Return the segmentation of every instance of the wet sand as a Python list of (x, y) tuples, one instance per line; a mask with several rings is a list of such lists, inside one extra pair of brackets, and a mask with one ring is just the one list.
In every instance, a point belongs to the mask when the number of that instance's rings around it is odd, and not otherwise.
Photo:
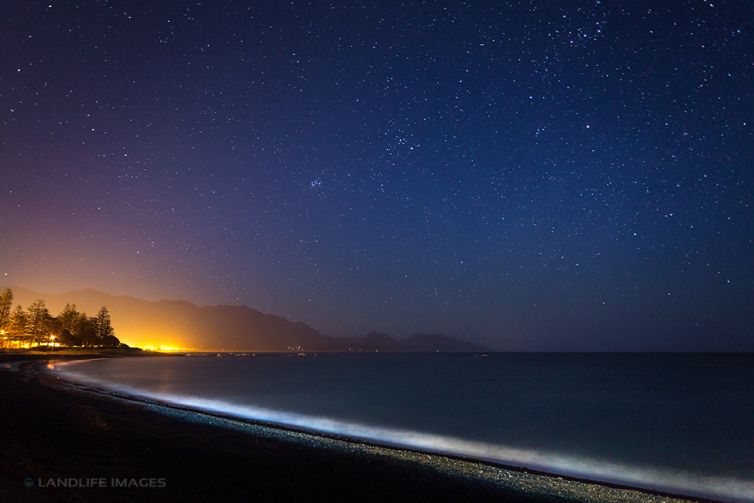
[[(0, 399), (3, 405), (0, 415), (0, 488), (4, 501), (288, 501), (293, 500), (370, 501), (681, 501), (672, 497), (474, 462), (286, 430), (122, 397), (70, 385), (39, 369), (49, 357), (23, 354), (0, 355), (0, 365), (16, 367), (0, 372)], [(112, 487), (117, 484), (150, 484), (158, 487)], [(62, 483), (90, 485), (83, 488), (53, 487)], [(82, 354), (55, 358), (83, 358)]]

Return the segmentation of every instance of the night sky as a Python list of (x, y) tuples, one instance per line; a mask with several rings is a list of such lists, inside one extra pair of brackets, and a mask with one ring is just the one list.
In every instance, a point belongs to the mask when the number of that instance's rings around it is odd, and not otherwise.
[(438, 331), (505, 350), (754, 350), (754, 8), (749, 1), (419, 2), (42, 2), (4, 1), (0, 34), (0, 283), (54, 292), (91, 287), (149, 299), (180, 298), (203, 304), (242, 304), (305, 322), (330, 335), (359, 335), (375, 329), (392, 335)]

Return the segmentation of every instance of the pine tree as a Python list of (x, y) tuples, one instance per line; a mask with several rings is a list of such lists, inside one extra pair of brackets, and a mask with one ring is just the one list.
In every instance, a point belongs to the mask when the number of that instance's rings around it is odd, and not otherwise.
[(21, 305), (17, 305), (10, 316), (9, 330), (10, 337), (14, 340), (21, 340), (26, 339), (27, 314)]
[(11, 289), (7, 288), (0, 293), (0, 329), (4, 329), (8, 325), (10, 321), (10, 316), (12, 308), (13, 294)]
[(32, 343), (36, 343), (40, 345), (42, 341), (47, 339), (50, 316), (44, 301), (40, 299), (35, 301), (27, 308), (26, 335), (30, 338)]
[(92, 317), (88, 317), (86, 313), (82, 311), (77, 317), (73, 325), (72, 334), (81, 341), (82, 346), (95, 346), (99, 344), (99, 342), (96, 336), (96, 323), (95, 325), (96, 318)]
[(95, 333), (98, 340), (103, 344), (110, 338), (114, 336), (114, 331), (111, 324), (110, 313), (104, 305), (99, 311), (95, 319)]
[(62, 332), (66, 330), (71, 333), (75, 333), (75, 326), (78, 318), (80, 314), (77, 310), (75, 304), (66, 304), (65, 308), (62, 311), (57, 318), (60, 323), (60, 328)]

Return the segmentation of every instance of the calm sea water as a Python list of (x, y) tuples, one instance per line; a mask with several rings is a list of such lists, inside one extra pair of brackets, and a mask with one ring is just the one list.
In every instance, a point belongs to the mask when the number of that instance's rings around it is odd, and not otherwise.
[(325, 433), (333, 433), (422, 450), (452, 454), (573, 476), (729, 500), (754, 501), (754, 355), (656, 354), (555, 354), (425, 355), (262, 355), (243, 357), (169, 357), (106, 359), (59, 366), (57, 370), (71, 379), (207, 410)]

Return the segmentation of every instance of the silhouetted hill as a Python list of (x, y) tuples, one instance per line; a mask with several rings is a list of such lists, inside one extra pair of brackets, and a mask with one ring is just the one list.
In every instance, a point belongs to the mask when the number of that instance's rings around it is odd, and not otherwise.
[(201, 307), (186, 301), (166, 300), (153, 302), (124, 295), (114, 295), (91, 289), (72, 291), (59, 294), (47, 294), (11, 286), (14, 293), (14, 304), (28, 305), (36, 299), (44, 299), (52, 315), (57, 315), (67, 303), (76, 304), (78, 310), (93, 315), (103, 304), (109, 308), (117, 337), (132, 345), (145, 346), (160, 344), (206, 350), (283, 351), (289, 350), (318, 351), (486, 351), (483, 347), (441, 335), (416, 335), (399, 341), (386, 334), (373, 332), (361, 337), (336, 338), (325, 335), (302, 322), (294, 322), (279, 316), (263, 313), (248, 307), (223, 305)]
[(401, 351), (400, 345), (398, 341), (386, 334), (377, 332), (371, 332), (366, 335), (359, 337), (342, 337), (338, 339), (346, 350), (353, 351), (377, 351), (390, 352)]
[(426, 351), (430, 348), (435, 351), (446, 352), (480, 352), (489, 351), (485, 347), (469, 342), (460, 340), (441, 334), (415, 334), (399, 341), (402, 351)]

